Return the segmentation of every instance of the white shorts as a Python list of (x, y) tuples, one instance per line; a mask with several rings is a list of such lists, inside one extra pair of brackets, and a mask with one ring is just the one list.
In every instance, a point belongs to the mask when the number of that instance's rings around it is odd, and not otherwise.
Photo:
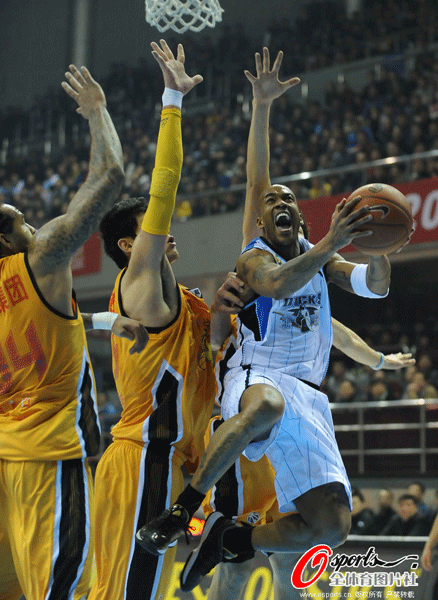
[(258, 383), (270, 385), (281, 393), (285, 401), (285, 411), (283, 417), (274, 425), (267, 440), (250, 443), (243, 453), (250, 461), (258, 461), (265, 453), (276, 472), (275, 485), (279, 509), (282, 513), (296, 511), (294, 500), (309, 490), (327, 483), (338, 482), (344, 484), (352, 508), (350, 485), (335, 437), (332, 417), (327, 396), (309, 385), (292, 376), (270, 372), (267, 374), (253, 369), (245, 370), (236, 367), (228, 372), (224, 381), (224, 392), (221, 403), (222, 417), (225, 421), (240, 412), (240, 399), (246, 388)]

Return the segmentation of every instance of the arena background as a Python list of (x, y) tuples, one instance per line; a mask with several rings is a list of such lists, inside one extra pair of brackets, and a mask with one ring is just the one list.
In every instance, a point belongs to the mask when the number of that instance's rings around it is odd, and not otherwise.
[[(235, 28), (238, 23), (247, 37), (261, 49), (274, 14), (279, 19), (293, 23), (305, 5), (323, 18), (331, 19), (342, 12), (351, 15), (354, 10), (365, 11), (378, 2), (325, 2), (269, 0), (219, 0), (224, 10), (222, 24), (195, 34), (160, 33), (145, 23), (143, 2), (139, 0), (3, 0), (0, 4), (0, 116), (4, 116), (10, 107), (19, 107), (25, 111), (31, 108), (37, 98), (58, 89), (67, 65), (71, 62), (87, 65), (98, 80), (107, 77), (114, 63), (122, 63), (134, 68), (145, 63), (154, 68), (149, 49), (149, 43), (162, 37), (173, 41), (208, 38), (216, 42), (226, 27)], [(438, 178), (431, 178), (419, 182), (400, 182), (400, 187), (410, 197), (418, 227), (411, 244), (399, 254), (391, 256), (393, 270), (390, 295), (377, 305), (351, 296), (339, 290), (331, 289), (333, 315), (360, 332), (369, 332), (372, 342), (387, 328), (401, 335), (405, 329), (429, 336), (431, 355), (437, 360), (438, 234)], [(233, 212), (173, 223), (172, 232), (176, 237), (181, 257), (175, 265), (175, 272), (181, 283), (202, 289), (207, 302), (211, 301), (226, 272), (232, 269), (240, 248), (241, 208)], [(427, 490), (425, 501), (434, 506), (437, 477), (435, 400), (431, 400), (425, 410), (409, 417), (417, 421), (420, 434), (408, 448), (401, 448), (397, 439), (393, 447), (382, 445), (380, 454), (394, 454), (394, 462), (386, 462), (381, 470), (369, 468), (366, 455), (359, 456), (360, 442), (346, 442), (346, 462), (351, 461), (352, 482), (364, 489), (369, 506), (376, 507), (375, 490), (389, 485), (398, 495), (412, 479), (421, 479)], [(293, 101), (304, 104), (312, 100), (323, 101), (325, 88), (332, 81), (347, 81), (353, 90), (360, 90), (369, 71), (388, 64), (412, 66), (417, 50), (411, 46), (398, 52), (300, 73), (283, 73), (284, 77), (299, 75), (304, 85)], [(105, 310), (117, 270), (104, 255), (98, 239), (94, 238), (76, 258), (74, 283), (83, 311)], [(106, 334), (91, 334), (89, 340), (98, 383), (116, 403), (111, 383), (109, 342)], [(328, 228), (334, 199), (303, 201), (303, 209), (312, 227), (311, 241), (318, 239)], [(431, 52), (437, 60), (437, 39), (423, 40), (421, 50)], [(191, 74), (199, 70), (196, 54), (187, 57), (187, 69)], [(0, 142), (3, 152), (0, 166), (8, 166), (10, 157), (4, 137)], [(354, 261), (364, 261), (363, 256), (349, 248), (344, 254)], [(399, 351), (400, 347), (382, 345), (376, 349)], [(190, 110), (197, 111), (200, 99), (192, 102)], [(159, 103), (160, 97), (154, 90), (153, 102)], [(384, 426), (376, 435), (385, 437)], [(361, 413), (358, 406), (353, 419)], [(418, 11), (425, 3), (418, 2)], [(14, 140), (8, 139), (9, 149)]]

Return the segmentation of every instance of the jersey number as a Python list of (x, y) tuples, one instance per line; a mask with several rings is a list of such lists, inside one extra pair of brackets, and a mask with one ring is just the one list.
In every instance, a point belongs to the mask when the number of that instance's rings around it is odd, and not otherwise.
[[(5, 343), (5, 349), (12, 365), (12, 370), (17, 371), (30, 366), (34, 365), (39, 380), (41, 380), (47, 369), (47, 361), (42, 348), (33, 322), (31, 322), (25, 331), (25, 335), (29, 348), (29, 352), (20, 355), (11, 330), (7, 336)], [(4, 394), (9, 391), (12, 385), (12, 375), (10, 367), (6, 359), (5, 353), (0, 346), (0, 395)]]

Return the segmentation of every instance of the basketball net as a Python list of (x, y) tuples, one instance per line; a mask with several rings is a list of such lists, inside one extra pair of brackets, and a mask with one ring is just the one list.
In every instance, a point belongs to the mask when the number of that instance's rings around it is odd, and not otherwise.
[(222, 14), (223, 10), (219, 4), (219, 0), (145, 0), (146, 12), (146, 22), (155, 27), (161, 32), (163, 32), (170, 28), (179, 33), (183, 33), (188, 30), (197, 32), (207, 26), (214, 27), (216, 23), (222, 21)]

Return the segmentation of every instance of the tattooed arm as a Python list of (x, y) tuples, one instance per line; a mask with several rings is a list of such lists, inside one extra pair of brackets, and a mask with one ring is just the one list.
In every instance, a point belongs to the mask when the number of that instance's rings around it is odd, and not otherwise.
[[(386, 294), (389, 287), (391, 270), (389, 259), (384, 255), (380, 256), (370, 256), (366, 274), (366, 280), (369, 291), (382, 296)], [(339, 254), (335, 254), (326, 267), (327, 280), (350, 292), (353, 292), (351, 281), (351, 274), (356, 264), (345, 260)]]
[[(354, 239), (368, 234), (362, 231), (356, 231), (357, 227), (367, 223), (370, 219), (369, 208), (365, 207), (355, 210), (356, 203), (361, 199), (357, 197), (349, 201), (343, 200), (337, 205), (333, 214), (329, 232), (321, 240), (305, 253), (300, 255), (295, 250), (295, 256), (280, 266), (275, 263), (271, 254), (263, 250), (255, 249), (250, 250), (240, 256), (237, 265), (237, 274), (248, 286), (256, 294), (277, 299), (284, 298), (300, 289), (322, 268), (335, 256), (338, 250), (348, 245)], [(354, 268), (354, 263), (344, 263), (350, 265)]]
[(65, 214), (50, 221), (38, 230), (33, 237), (28, 253), (30, 266), (43, 295), (53, 307), (71, 315), (71, 275), (70, 262), (73, 255), (97, 229), (99, 221), (104, 213), (116, 199), (124, 180), (123, 159), (121, 144), (111, 119), (107, 111), (105, 96), (100, 86), (91, 76), (85, 67), (80, 71), (71, 64), (70, 72), (65, 74), (68, 82), (63, 82), (63, 88), (78, 104), (77, 112), (89, 121), (91, 141), (89, 172), (86, 180), (75, 195)]
[(42, 227), (35, 235), (29, 251), (29, 258), (35, 276), (44, 276), (55, 270), (62, 269), (69, 265), (72, 255), (88, 238), (97, 229), (100, 218), (116, 198), (121, 188), (124, 179), (122, 150), (118, 136), (106, 108), (106, 100), (100, 85), (94, 80), (86, 69), (82, 67), (82, 73), (71, 64), (71, 73), (66, 73), (67, 82), (63, 82), (63, 88), (78, 104), (77, 112), (89, 121), (91, 144), (89, 171), (86, 181), (77, 192), (69, 206), (66, 214), (54, 219)]

